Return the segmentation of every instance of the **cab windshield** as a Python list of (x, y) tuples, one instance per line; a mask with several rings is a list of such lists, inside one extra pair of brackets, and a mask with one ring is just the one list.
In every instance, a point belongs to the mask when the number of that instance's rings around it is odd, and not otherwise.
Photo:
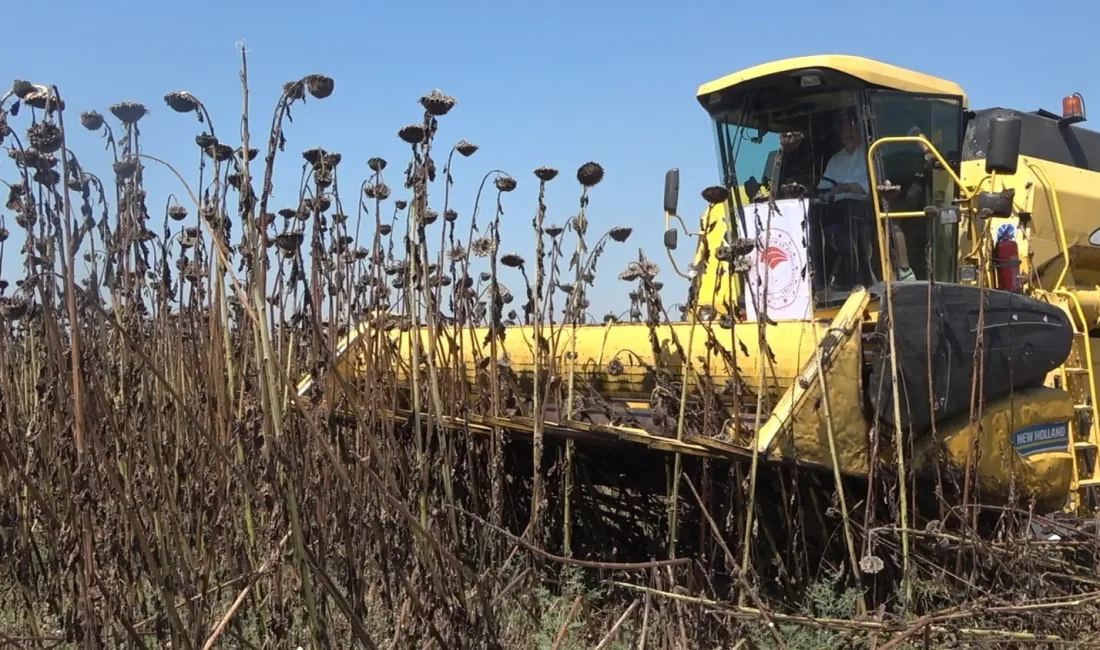
[[(874, 219), (866, 154), (869, 143), (887, 136), (924, 135), (948, 161), (956, 161), (961, 144), (962, 111), (959, 98), (875, 90), (842, 90), (745, 97), (741, 104), (713, 113), (721, 176), (733, 191), (731, 213), (739, 216), (735, 228), (751, 231), (746, 225), (744, 207), (755, 200), (810, 198), (804, 234), (812, 277), (815, 308), (841, 302), (855, 285), (870, 286), (882, 280), (882, 266)], [(890, 218), (886, 230), (893, 279), (955, 281), (957, 254), (957, 220), (952, 209), (955, 189), (948, 173), (938, 167), (919, 145), (912, 143), (882, 144), (875, 154), (876, 180), (902, 186), (902, 193), (889, 207), (891, 212), (922, 211), (930, 205), (941, 209), (936, 217)], [(797, 145), (780, 154), (783, 134), (796, 134)]]

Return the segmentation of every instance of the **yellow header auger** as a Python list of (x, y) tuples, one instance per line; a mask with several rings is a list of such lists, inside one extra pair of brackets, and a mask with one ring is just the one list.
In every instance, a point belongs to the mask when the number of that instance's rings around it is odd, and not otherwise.
[[(390, 364), (395, 382), (409, 390), (414, 341), (422, 361), (418, 395), (386, 408), (386, 417), (402, 421), (428, 421), (452, 430), (527, 438), (558, 437), (597, 449), (642, 447), (669, 454), (754, 463), (791, 463), (849, 477), (867, 477), (875, 458), (928, 478), (939, 468), (958, 477), (961, 490), (944, 498), (991, 503), (1019, 496), (1042, 513), (1095, 509), (1099, 481), (1094, 332), (1100, 318), (1100, 133), (1083, 129), (1084, 107), (1079, 94), (1065, 99), (1062, 114), (1001, 109), (970, 110), (965, 92), (954, 83), (862, 58), (830, 55), (796, 58), (757, 66), (702, 85), (697, 98), (712, 120), (724, 178), (704, 196), (713, 204), (694, 228), (677, 216), (678, 172), (665, 176), (666, 245), (671, 262), (680, 231), (697, 237), (687, 309), (678, 323), (645, 316), (633, 322), (541, 325), (544, 345), (536, 345), (535, 325), (509, 326), (493, 360), (487, 327), (440, 324), (434, 328), (365, 322), (338, 345), (338, 365), (317, 384), (309, 376), (299, 390), (350, 407), (364, 403), (364, 370), (374, 364)], [(624, 277), (637, 284), (638, 303), (658, 308), (650, 262), (642, 258)], [(517, 398), (506, 404), (487, 399), (494, 368), (506, 367)], [(447, 395), (430, 394), (428, 363), (444, 376)]]

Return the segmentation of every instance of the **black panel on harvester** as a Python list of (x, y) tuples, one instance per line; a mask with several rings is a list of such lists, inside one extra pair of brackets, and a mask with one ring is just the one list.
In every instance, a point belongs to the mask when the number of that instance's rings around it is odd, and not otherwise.
[[(933, 284), (931, 299), (932, 318), (929, 322), (929, 285), (924, 282), (894, 282), (893, 306), (897, 327), (895, 333), (898, 363), (901, 428), (919, 434), (931, 429), (933, 406), (936, 421), (970, 411), (982, 288), (952, 284)], [(1064, 363), (1072, 348), (1073, 330), (1067, 314), (1062, 309), (1019, 293), (985, 289), (983, 394), (985, 402), (1003, 396), (1016, 389), (1042, 385), (1047, 374)], [(881, 298), (870, 378), (865, 388), (878, 418), (894, 426), (887, 304), (884, 297), (885, 285), (879, 284), (869, 290)], [(932, 401), (929, 395), (929, 345), (931, 349)]]

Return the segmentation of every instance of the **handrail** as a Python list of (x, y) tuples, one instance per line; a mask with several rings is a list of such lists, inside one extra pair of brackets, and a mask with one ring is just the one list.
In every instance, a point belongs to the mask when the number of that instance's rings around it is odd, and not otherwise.
[[(891, 136), (878, 139), (871, 144), (867, 153), (867, 160), (870, 177), (872, 197), (878, 199), (877, 185), (877, 177), (873, 163), (873, 155), (880, 146), (887, 144), (910, 142), (919, 144), (934, 156), (955, 183), (964, 199), (969, 200), (973, 198), (973, 194), (968, 192), (963, 182), (943, 156), (939, 152), (932, 143), (922, 136)], [(890, 218), (906, 216), (925, 216), (924, 211), (919, 212), (897, 213), (890, 213)], [(876, 200), (874, 206), (877, 215), (880, 219), (882, 214)]]
[[(1073, 304), (1076, 314), (1082, 325), (1082, 330), (1079, 332), (1085, 336), (1085, 341), (1081, 344), (1084, 349), (1086, 364), (1086, 368), (1089, 380), (1090, 397), (1094, 408), (1098, 405), (1096, 384), (1094, 380), (1094, 373), (1093, 360), (1091, 350), (1091, 339), (1088, 335), (1089, 327), (1083, 308), (1075, 292), (1067, 290), (1056, 290), (1054, 293), (1067, 299)], [(1090, 429), (1094, 426), (1091, 422)]]
[(967, 202), (975, 196), (968, 191), (963, 182), (932, 143), (922, 136), (891, 136), (878, 139), (871, 144), (867, 152), (867, 160), (873, 209), (875, 214), (876, 233), (879, 241), (881, 265), (884, 280), (891, 269), (889, 258), (889, 239), (883, 228), (882, 221), (887, 218), (904, 218), (927, 217), (926, 211), (916, 211), (892, 213), (880, 210), (878, 183), (873, 157), (879, 147), (885, 144), (902, 143), (908, 142), (920, 144), (926, 151), (931, 153), (953, 180), (958, 191)]
[(1070, 267), (1069, 249), (1060, 207), (1057, 188), (1040, 166), (1025, 159), (1025, 163), (1031, 171), (1041, 177), (1042, 182), (1049, 188), (1054, 209), (1054, 220), (1058, 233), (1063, 260), (1063, 268), (1053, 288), (1054, 292), (1059, 292)]
[[(1087, 435), (1088, 442), (1096, 443), (1098, 438), (1094, 434), (1098, 425), (1097, 420), (1097, 392), (1091, 348), (1091, 340), (1088, 334), (1089, 327), (1083, 309), (1074, 291), (1056, 289), (1053, 293), (1066, 299), (1071, 304), (1082, 324), (1082, 331), (1078, 333), (1076, 325), (1074, 325), (1075, 334), (1083, 334), (1085, 339), (1078, 344), (1084, 351), (1086, 376), (1088, 383), (1091, 413)], [(1070, 439), (1070, 451), (1074, 468), (1073, 487), (1075, 491), (1073, 503), (1077, 503), (1080, 478), (1076, 449), (1072, 446), (1078, 441)], [(1069, 392), (1069, 379), (1063, 363), (1062, 372), (1064, 389)], [(1071, 323), (1074, 318), (1071, 314)]]

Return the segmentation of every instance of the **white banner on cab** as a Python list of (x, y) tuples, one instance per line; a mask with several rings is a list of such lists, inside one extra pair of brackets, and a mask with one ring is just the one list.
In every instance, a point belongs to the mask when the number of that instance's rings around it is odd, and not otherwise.
[[(773, 322), (807, 320), (812, 316), (812, 287), (809, 266), (809, 252), (805, 243), (804, 224), (808, 217), (809, 204), (805, 199), (788, 199), (767, 203), (753, 203), (745, 206), (747, 237), (755, 242), (748, 275), (751, 294), (745, 297), (747, 320), (758, 322), (758, 305)], [(767, 296), (766, 307), (762, 299), (766, 274)]]

